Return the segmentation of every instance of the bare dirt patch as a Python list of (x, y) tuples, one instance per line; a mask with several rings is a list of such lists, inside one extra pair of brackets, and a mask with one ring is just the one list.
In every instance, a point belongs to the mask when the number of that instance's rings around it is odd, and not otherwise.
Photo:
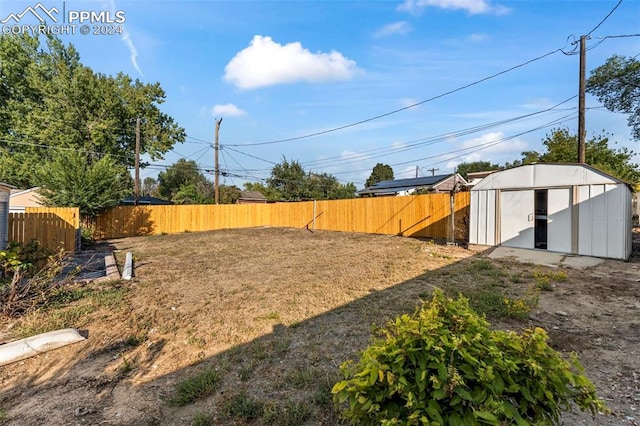
[[(338, 366), (345, 360), (355, 358), (370, 340), (372, 325), (380, 325), (402, 313), (409, 313), (438, 286), (453, 294), (463, 292), (473, 299), (480, 310), (485, 308), (494, 326), (518, 330), (531, 326), (543, 326), (549, 333), (552, 346), (564, 352), (577, 352), (589, 375), (612, 410), (612, 415), (569, 414), (563, 420), (565, 425), (638, 424), (640, 399), (640, 263), (611, 261), (587, 270), (561, 269), (486, 259), (485, 254), (408, 238), (357, 234), (266, 228), (132, 238), (109, 242), (121, 253), (134, 252), (137, 278), (131, 283), (108, 282), (84, 286), (75, 293), (83, 295), (56, 309), (38, 313), (17, 322), (2, 322), (0, 331), (17, 332), (46, 323), (82, 328), (89, 334), (87, 341), (0, 368), (0, 420), (12, 425), (71, 424), (153, 425), (224, 424), (328, 425), (341, 424), (331, 405), (330, 388), (339, 377)], [(214, 369), (220, 378), (211, 394), (181, 407), (170, 401), (176, 397), (176, 385), (208, 369)], [(495, 309), (501, 297), (539, 302), (529, 314), (521, 317)]]

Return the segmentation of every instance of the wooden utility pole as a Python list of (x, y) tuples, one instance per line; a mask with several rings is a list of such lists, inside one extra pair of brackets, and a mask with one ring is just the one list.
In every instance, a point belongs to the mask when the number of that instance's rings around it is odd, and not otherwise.
[(578, 139), (578, 163), (585, 163), (585, 140), (586, 136), (585, 119), (585, 95), (586, 83), (585, 79), (586, 57), (586, 40), (587, 36), (580, 36), (580, 47), (579, 94)]
[(139, 159), (140, 155), (140, 120), (139, 116), (136, 120), (136, 134), (135, 157), (135, 177), (134, 200), (134, 204), (136, 207), (139, 203), (140, 189), (140, 175), (139, 173), (140, 163)]
[(432, 174), (432, 176), (435, 176), (435, 172), (439, 170), (440, 169), (433, 168), (431, 169), (427, 169), (428, 172), (429, 170)]
[(415, 174), (415, 178), (418, 178), (418, 172), (419, 168), (420, 167), (416, 166)]
[(218, 160), (219, 152), (219, 131), (222, 120), (221, 118), (217, 120), (216, 119), (215, 136), (214, 155), (215, 159), (214, 172), (214, 200), (215, 204), (219, 204), (219, 176), (220, 172), (219, 167), (219, 158)]

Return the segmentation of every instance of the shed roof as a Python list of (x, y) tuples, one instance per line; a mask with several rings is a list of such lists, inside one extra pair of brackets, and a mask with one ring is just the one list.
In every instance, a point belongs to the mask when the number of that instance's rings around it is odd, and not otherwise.
[(242, 190), (241, 192), (240, 190), (240, 199), (245, 200), (266, 201), (267, 199), (261, 192), (257, 191)]
[(525, 165), (492, 173), (483, 179), (470, 190), (475, 191), (482, 190), (505, 189), (545, 188), (599, 184), (623, 184), (629, 186), (627, 183), (587, 164), (555, 163), (539, 163)]

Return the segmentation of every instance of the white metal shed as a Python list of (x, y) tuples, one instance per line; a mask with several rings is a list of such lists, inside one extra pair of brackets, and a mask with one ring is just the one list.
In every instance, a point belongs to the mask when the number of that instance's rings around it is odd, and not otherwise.
[(9, 212), (10, 192), (14, 187), (4, 183), (0, 183), (0, 250), (5, 249), (8, 241), (8, 228)]
[(632, 215), (631, 211), (632, 189), (627, 183), (585, 164), (547, 164), (526, 165), (493, 173), (486, 177), (471, 189), (471, 203), (470, 244), (494, 246), (498, 245), (627, 260), (632, 253)]

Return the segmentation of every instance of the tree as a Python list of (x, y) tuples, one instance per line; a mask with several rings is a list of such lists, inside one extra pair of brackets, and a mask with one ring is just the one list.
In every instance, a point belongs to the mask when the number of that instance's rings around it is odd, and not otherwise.
[(286, 200), (299, 200), (306, 197), (305, 188), (306, 173), (300, 164), (296, 161), (289, 162), (285, 157), (281, 163), (277, 164), (272, 168), (271, 175), (267, 180), (268, 187), (278, 192)]
[(151, 177), (148, 177), (143, 180), (142, 185), (141, 194), (144, 196), (154, 196), (157, 192), (158, 187), (158, 183), (157, 180)]
[(219, 186), (219, 200), (220, 204), (235, 204), (240, 197), (241, 193), (240, 189), (234, 185), (223, 185), (225, 184)]
[(170, 200), (178, 204), (207, 204), (213, 202), (214, 194), (213, 184), (200, 172), (195, 161), (183, 159), (179, 159), (177, 162), (170, 166), (164, 171), (159, 173), (157, 191), (160, 197)]
[(586, 90), (598, 98), (608, 110), (629, 114), (628, 123), (631, 128), (634, 139), (640, 140), (640, 62), (633, 57), (628, 58), (623, 56), (615, 55), (607, 60), (605, 64), (591, 71), (590, 76), (587, 81)]
[(185, 132), (172, 118), (160, 111), (159, 107), (164, 101), (165, 93), (158, 83), (145, 84), (119, 72), (115, 77), (100, 74), (81, 64), (79, 54), (71, 44), (65, 45), (57, 38), (47, 36), (43, 48), (38, 37), (7, 35), (0, 35), (0, 147), (0, 180), (23, 187), (39, 185), (33, 167), (14, 168), (14, 158), (18, 157), (21, 164), (28, 165), (38, 164), (44, 159), (50, 158), (55, 149), (73, 149), (93, 156), (110, 155), (115, 164), (130, 166), (134, 165), (135, 137), (135, 118), (141, 118), (141, 153), (146, 154), (153, 160), (158, 159), (175, 144), (184, 140)]
[(369, 187), (379, 182), (387, 180), (394, 180), (394, 173), (392, 168), (388, 165), (380, 163), (377, 163), (372, 170), (371, 174), (365, 183), (365, 187)]
[(276, 201), (282, 199), (282, 195), (276, 190), (268, 186), (266, 186), (260, 182), (245, 182), (243, 186), (245, 190), (250, 191), (255, 191), (259, 192), (265, 196), (269, 201)]
[(278, 194), (281, 199), (290, 200), (354, 198), (356, 194), (356, 187), (353, 183), (342, 184), (332, 175), (325, 173), (307, 173), (301, 165), (296, 161), (288, 161), (285, 157), (282, 162), (273, 167), (271, 175), (267, 180), (267, 187), (268, 191), (264, 191), (265, 188), (260, 184), (245, 184), (245, 188), (255, 188), (263, 193), (269, 199), (273, 199), (268, 196)]
[[(614, 149), (609, 147), (609, 139), (604, 136), (595, 136), (585, 142), (585, 157), (586, 163), (629, 183), (636, 184), (640, 183), (640, 166), (633, 162), (634, 152), (626, 148)], [(577, 159), (577, 150), (578, 136), (572, 134), (566, 129), (553, 129), (545, 138), (543, 144), (547, 148), (543, 154), (533, 151), (523, 153), (525, 162), (528, 158), (537, 158), (539, 162), (568, 163), (574, 163)]]
[(474, 162), (464, 163), (459, 164), (457, 168), (457, 172), (465, 179), (467, 179), (467, 174), (469, 173), (496, 170), (501, 169), (499, 165), (491, 163), (490, 161), (478, 161)]
[(82, 216), (87, 217), (95, 217), (104, 210), (117, 204), (124, 198), (131, 194), (133, 185), (131, 177), (126, 167), (118, 164), (109, 155), (93, 160), (80, 152), (71, 152), (57, 153), (35, 173), (40, 185), (40, 194), (48, 206), (67, 207), (78, 207)]

